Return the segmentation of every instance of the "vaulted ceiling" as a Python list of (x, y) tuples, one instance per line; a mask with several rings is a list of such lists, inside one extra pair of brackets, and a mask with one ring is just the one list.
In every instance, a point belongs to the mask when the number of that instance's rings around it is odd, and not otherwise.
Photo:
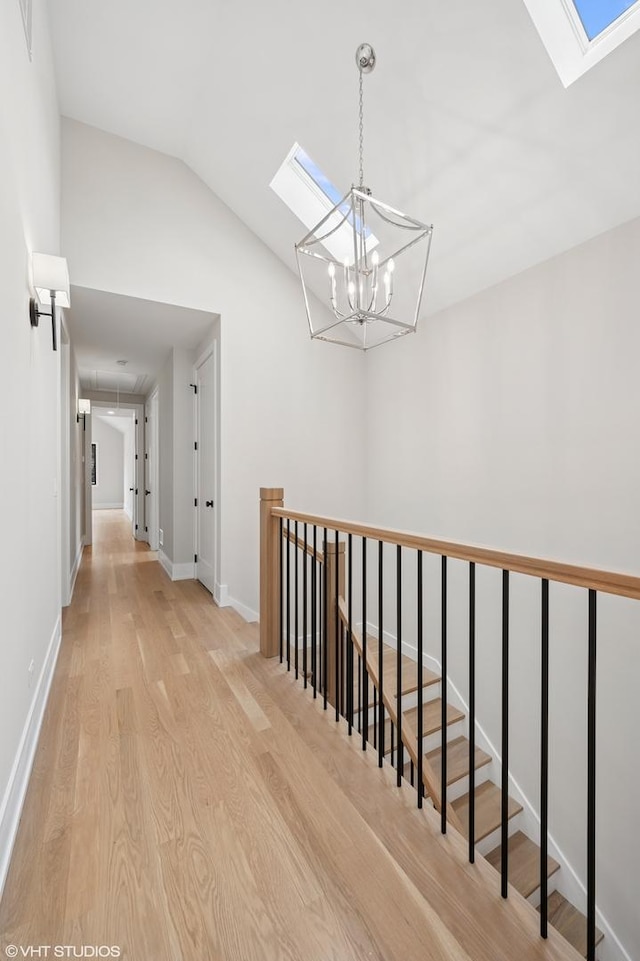
[(567, 90), (562, 86), (522, 0), (402, 0), (329, 0), (314, 4), (299, 0), (108, 0), (50, 0), (61, 113), (183, 159), (293, 270), (293, 244), (305, 231), (269, 188), (269, 181), (294, 141), (299, 141), (336, 184), (346, 189), (357, 176), (357, 72), (353, 54), (361, 40), (374, 44), (378, 66), (365, 80), (365, 179), (379, 198), (436, 225), (423, 312), (434, 311), (640, 214), (640, 124), (636, 105), (640, 82), (640, 35), (636, 34)]

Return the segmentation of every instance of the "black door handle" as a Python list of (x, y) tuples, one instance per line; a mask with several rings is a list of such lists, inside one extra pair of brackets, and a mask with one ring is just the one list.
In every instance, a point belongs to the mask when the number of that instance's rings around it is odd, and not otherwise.
[(148, 495), (152, 492), (149, 490), (145, 490), (145, 495)]
[(132, 488), (131, 486), (129, 489), (130, 492), (133, 492), (134, 490), (133, 486)]
[(214, 501), (212, 500), (208, 500), (205, 502), (205, 506), (208, 507), (213, 507), (214, 505)]

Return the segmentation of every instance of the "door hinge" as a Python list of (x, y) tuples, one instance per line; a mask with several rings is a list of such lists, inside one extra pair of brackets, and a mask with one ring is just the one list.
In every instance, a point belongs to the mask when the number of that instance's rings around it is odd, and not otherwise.
[(189, 384), (189, 387), (194, 390), (194, 394), (196, 394), (198, 393), (198, 389), (197, 385), (193, 384)]
[(149, 459), (148, 458), (148, 453), (145, 453), (145, 460)]
[(194, 506), (197, 507), (198, 505), (198, 499), (196, 498), (194, 498)]
[(135, 421), (135, 425), (138, 425), (138, 420), (136, 417)]
[(135, 495), (138, 495), (138, 488), (136, 488), (135, 491)]
[(138, 459), (138, 455), (136, 452), (135, 457), (136, 462)]
[(198, 557), (197, 553), (195, 554), (194, 555), (194, 563), (197, 563), (198, 559)]
[(145, 424), (148, 423), (148, 417), (145, 416)]
[(135, 530), (138, 530), (138, 524), (135, 524)]
[(198, 450), (198, 441), (194, 442), (194, 450)]
[(145, 526), (145, 532), (148, 532), (148, 528), (149, 527)]

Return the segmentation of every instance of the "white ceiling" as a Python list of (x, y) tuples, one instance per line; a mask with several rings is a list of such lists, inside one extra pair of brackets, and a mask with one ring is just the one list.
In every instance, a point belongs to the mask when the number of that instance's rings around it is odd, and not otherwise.
[(640, 214), (640, 126), (636, 104), (640, 82), (640, 35), (636, 34), (565, 91), (521, 0), (402, 0), (328, 0), (313, 5), (302, 0), (109, 0), (55, 0), (51, 5), (61, 113), (182, 158), (294, 270), (293, 244), (305, 231), (268, 187), (270, 180), (294, 141), (298, 140), (335, 183), (346, 188), (357, 176), (357, 73), (353, 53), (362, 40), (375, 46), (379, 65), (365, 80), (365, 179), (380, 199), (436, 225), (424, 307), (429, 313)]
[[(85, 389), (117, 391), (142, 394), (146, 393), (167, 359), (172, 347), (195, 349), (204, 338), (214, 319), (214, 315), (201, 311), (71, 285), (71, 307), (65, 314), (77, 359), (81, 384)], [(118, 365), (117, 360), (127, 360), (126, 366)]]

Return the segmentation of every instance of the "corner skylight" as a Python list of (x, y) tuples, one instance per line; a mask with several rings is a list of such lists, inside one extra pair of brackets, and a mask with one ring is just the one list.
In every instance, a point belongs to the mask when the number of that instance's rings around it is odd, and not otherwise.
[[(326, 224), (328, 234), (322, 244), (331, 255), (341, 262), (353, 263), (354, 256), (352, 223), (349, 203), (342, 204), (346, 196), (332, 182), (299, 144), (295, 143), (270, 183), (271, 188), (308, 229), (312, 229), (327, 215), (334, 211)], [(369, 229), (365, 227), (367, 251), (372, 251), (378, 244), (378, 240)]]
[(523, 0), (564, 86), (567, 87), (600, 61), (640, 28), (640, 0)]

